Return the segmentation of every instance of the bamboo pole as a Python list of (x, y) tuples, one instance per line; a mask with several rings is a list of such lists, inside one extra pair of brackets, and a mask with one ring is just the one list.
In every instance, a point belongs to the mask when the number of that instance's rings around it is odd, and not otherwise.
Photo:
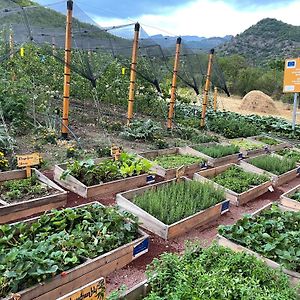
[(217, 110), (217, 102), (218, 90), (216, 86), (214, 89), (214, 97), (213, 108), (216, 113)]
[(135, 94), (135, 86), (136, 74), (137, 58), (138, 46), (139, 38), (140, 24), (136, 22), (135, 26), (135, 30), (133, 43), (132, 56), (131, 68), (130, 79), (129, 96), (128, 103), (128, 107), (127, 126), (128, 124), (129, 126), (133, 116), (133, 110)]
[(65, 55), (64, 78), (64, 85), (63, 108), (63, 117), (62, 122), (61, 135), (63, 139), (67, 139), (68, 137), (69, 112), (70, 85), (70, 80), (71, 70), (70, 66), (71, 60), (71, 44), (72, 22), (73, 6), (73, 2), (72, 0), (68, 0), (67, 3), (67, 11), (66, 26), (65, 49)]
[(177, 75), (179, 67), (180, 57), (181, 39), (179, 36), (177, 39), (176, 45), (176, 49), (174, 61), (173, 75), (172, 82), (171, 93), (171, 97), (169, 107), (168, 117), (167, 124), (167, 129), (169, 129), (169, 131), (172, 127), (172, 120), (174, 112), (175, 101), (176, 99), (177, 79)]
[(204, 96), (202, 106), (202, 111), (200, 125), (202, 127), (206, 126), (205, 125), (205, 121), (206, 111), (208, 99), (208, 95), (210, 86), (210, 82), (212, 70), (213, 58), (214, 53), (214, 49), (211, 49), (210, 52), (209, 56), (207, 73), (206, 77), (206, 81), (204, 91)]
[(10, 28), (9, 39), (10, 54), (10, 58), (13, 58), (14, 54), (14, 39), (13, 32)]

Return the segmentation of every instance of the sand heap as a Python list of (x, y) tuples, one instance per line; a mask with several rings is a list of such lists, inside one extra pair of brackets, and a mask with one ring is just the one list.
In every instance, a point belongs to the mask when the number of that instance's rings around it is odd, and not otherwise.
[(271, 114), (277, 114), (279, 113), (272, 98), (262, 92), (257, 90), (253, 90), (244, 96), (242, 103), (240, 107), (241, 110)]

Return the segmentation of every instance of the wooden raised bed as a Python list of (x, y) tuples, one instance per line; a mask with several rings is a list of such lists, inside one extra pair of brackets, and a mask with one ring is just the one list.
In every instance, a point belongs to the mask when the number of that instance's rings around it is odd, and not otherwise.
[[(47, 211), (55, 208), (59, 208), (65, 206), (67, 202), (67, 192), (65, 191), (39, 171), (33, 168), (32, 171), (38, 178), (40, 182), (49, 186), (57, 191), (55, 194), (37, 198), (26, 201), (22, 201), (14, 203), (9, 203), (4, 201), (0, 199), (0, 224), (2, 224), (15, 221), (19, 219), (31, 216), (31, 215)], [(26, 170), (13, 170), (15, 171), (0, 172), (0, 184), (10, 180), (22, 179), (26, 178)]]
[[(249, 159), (246, 159), (240, 162), (241, 167), (242, 166), (247, 167), (250, 171), (271, 176), (272, 178), (273, 184), (276, 188), (277, 187), (296, 178), (299, 174), (300, 172), (300, 168), (299, 166), (287, 172), (280, 175), (276, 175), (265, 170), (259, 168), (253, 165), (249, 162)], [(264, 154), (260, 156), (275, 155), (282, 158), (281, 156), (274, 154)]]
[[(78, 180), (73, 176), (69, 175), (64, 179), (60, 178), (63, 173), (67, 168), (67, 163), (55, 165), (54, 172), (54, 180), (62, 186), (67, 189), (85, 198), (89, 198), (99, 196), (104, 196), (117, 193), (149, 184), (155, 182), (155, 175), (145, 174), (112, 181), (91, 186), (87, 186)], [(108, 158), (101, 158), (99, 159), (95, 159), (94, 161), (96, 164)]]
[[(263, 135), (259, 135), (257, 136), (250, 137), (247, 139), (264, 144), (265, 148), (269, 151), (276, 151), (284, 148), (288, 148), (292, 146), (289, 143), (282, 140), (276, 137), (277, 138), (271, 137), (273, 136)], [(278, 141), (280, 143), (276, 145), (272, 145), (266, 144), (258, 140), (259, 137), (262, 137), (271, 138)]]
[[(237, 252), (245, 252), (253, 255), (258, 258), (262, 260), (269, 266), (272, 268), (277, 269), (282, 269), (283, 272), (288, 275), (290, 279), (292, 284), (297, 285), (300, 281), (300, 273), (283, 268), (280, 264), (270, 259), (264, 257), (256, 252), (249, 249), (245, 247), (235, 243), (224, 237), (218, 234), (217, 237), (218, 244), (229, 248)], [(270, 208), (273, 204), (274, 203), (270, 203), (265, 206), (252, 214), (254, 217), (259, 215), (263, 210), (270, 209)], [(278, 206), (283, 210), (290, 210), (289, 208), (282, 206)]]
[[(259, 147), (260, 148), (250, 150), (244, 149), (241, 146), (240, 150), (243, 156), (243, 158), (256, 156), (262, 154), (269, 152), (268, 148), (265, 147), (263, 143), (260, 142), (255, 140), (255, 141), (245, 138), (236, 138), (232, 140), (242, 141), (245, 140), (245, 141), (249, 141), (249, 142), (257, 144)], [(230, 143), (230, 140), (229, 141)]]
[(243, 169), (244, 171), (254, 173), (258, 173), (246, 164), (237, 165), (235, 164), (226, 164), (228, 165), (221, 166), (214, 168), (198, 172), (194, 174), (194, 180), (199, 181), (208, 181), (214, 184), (217, 188), (221, 188), (225, 190), (226, 195), (226, 199), (229, 199), (231, 203), (237, 206), (247, 203), (251, 200), (256, 198), (265, 193), (266, 193), (272, 184), (271, 180), (261, 184), (262, 185), (255, 186), (246, 191), (242, 193), (237, 193), (218, 184), (209, 179), (216, 176), (221, 173), (225, 171), (230, 167), (235, 165)]
[[(175, 148), (165, 149), (143, 152), (144, 153), (139, 153), (140, 156), (147, 159), (151, 161), (154, 161), (156, 157), (160, 156), (169, 155), (188, 155), (198, 157), (201, 159), (203, 158), (198, 151), (195, 150), (189, 147), (177, 147)], [(166, 169), (156, 164), (151, 169), (152, 172), (158, 175), (163, 177), (168, 180), (176, 177), (176, 172), (177, 168)], [(184, 175), (186, 176), (190, 176), (199, 171), (202, 169), (207, 168), (207, 164), (205, 163), (194, 163), (196, 164), (186, 165), (185, 168)]]
[[(164, 185), (170, 184), (177, 179), (172, 179), (159, 183), (153, 184), (153, 185), (132, 190), (119, 194), (117, 194), (116, 199), (117, 205), (123, 210), (129, 211), (138, 217), (142, 227), (154, 233), (167, 240), (183, 234), (187, 232), (193, 228), (199, 227), (211, 221), (217, 219), (221, 215), (229, 210), (229, 200), (225, 200), (211, 207), (197, 213), (191, 216), (185, 218), (170, 225), (165, 224), (138, 206), (134, 204), (131, 200), (137, 195), (143, 194), (146, 190), (155, 190)], [(191, 180), (182, 176), (181, 180)]]
[[(112, 272), (125, 266), (148, 251), (149, 245), (149, 237), (146, 233), (139, 229), (139, 237), (133, 241), (102, 255), (92, 259), (88, 259), (83, 263), (67, 271), (62, 275), (60, 274), (46, 281), (26, 289), (17, 293), (21, 297), (17, 299), (27, 300), (36, 299), (34, 300), (56, 299), (66, 294), (75, 290), (84, 285), (101, 277), (106, 276)], [(73, 209), (90, 205), (97, 202), (92, 202), (92, 203), (80, 205), (73, 208)], [(14, 295), (5, 298), (2, 300), (15, 300)], [(24, 222), (32, 222), (39, 218), (34, 218)]]
[(290, 197), (298, 191), (300, 190), (300, 185), (297, 185), (296, 187), (288, 191), (280, 196), (280, 202), (283, 206), (296, 210), (300, 210), (300, 202), (293, 199)]

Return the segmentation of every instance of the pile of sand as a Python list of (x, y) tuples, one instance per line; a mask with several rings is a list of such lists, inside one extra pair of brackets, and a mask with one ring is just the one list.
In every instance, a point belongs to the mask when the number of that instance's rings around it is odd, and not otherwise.
[(254, 112), (258, 112), (270, 114), (277, 114), (279, 113), (272, 98), (262, 92), (257, 90), (253, 90), (244, 96), (240, 109), (242, 110)]

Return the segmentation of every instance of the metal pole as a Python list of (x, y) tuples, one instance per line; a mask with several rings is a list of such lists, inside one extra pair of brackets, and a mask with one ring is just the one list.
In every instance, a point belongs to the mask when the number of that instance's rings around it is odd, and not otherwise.
[(181, 39), (179, 36), (177, 39), (176, 45), (176, 49), (174, 63), (173, 74), (171, 90), (171, 97), (169, 107), (168, 117), (167, 124), (167, 128), (170, 129), (172, 128), (172, 120), (174, 112), (174, 107), (176, 98), (176, 94), (177, 84), (176, 86), (177, 80), (177, 75), (179, 67), (180, 57)]
[(65, 50), (65, 55), (64, 78), (64, 85), (63, 108), (63, 114), (61, 131), (61, 135), (63, 139), (67, 139), (68, 137), (69, 114), (69, 109), (70, 87), (70, 80), (71, 70), (70, 66), (71, 60), (71, 44), (72, 24), (73, 2), (72, 0), (68, 0), (67, 3), (67, 12), (66, 27)]
[(217, 110), (217, 102), (218, 90), (216, 86), (214, 89), (214, 101), (213, 106), (215, 113)]
[(128, 104), (128, 108), (127, 125), (129, 125), (133, 116), (133, 110), (135, 94), (135, 86), (136, 74), (137, 58), (138, 46), (139, 38), (140, 24), (136, 22), (135, 26), (135, 30), (133, 43), (132, 56), (131, 68), (130, 79), (129, 95)]
[(292, 127), (293, 130), (295, 130), (296, 121), (297, 111), (297, 101), (298, 93), (294, 93), (294, 97), (293, 112)]
[(207, 104), (208, 100), (208, 96), (210, 85), (210, 79), (212, 71), (212, 65), (213, 61), (214, 49), (211, 49), (210, 51), (208, 63), (208, 67), (207, 71), (205, 87), (204, 92), (204, 96), (202, 106), (202, 113), (201, 117), (200, 126), (203, 127), (205, 126), (205, 120)]

